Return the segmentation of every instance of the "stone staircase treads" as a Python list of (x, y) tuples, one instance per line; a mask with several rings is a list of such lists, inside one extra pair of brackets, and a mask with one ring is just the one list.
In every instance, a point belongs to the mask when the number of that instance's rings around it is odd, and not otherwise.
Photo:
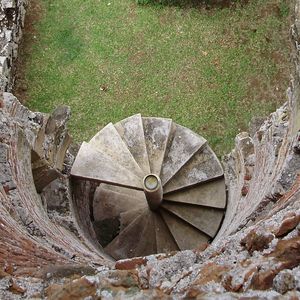
[(134, 207), (142, 207), (146, 208), (147, 202), (143, 202), (131, 197), (127, 195), (122, 194), (106, 189), (100, 185), (96, 190), (94, 195), (93, 206), (93, 212), (94, 220), (97, 221), (103, 220), (108, 218), (112, 218), (119, 217), (121, 213), (126, 212)]
[(163, 218), (174, 238), (180, 249), (181, 250), (195, 249), (201, 245), (207, 243), (210, 239), (210, 237), (196, 229), (196, 228), (188, 224), (188, 223), (172, 214), (161, 209), (161, 214)]
[(191, 130), (177, 124), (176, 124), (174, 136), (171, 144), (169, 149), (167, 149), (160, 175), (161, 175), (162, 184), (164, 185), (182, 168), (201, 147), (206, 143), (206, 140), (193, 132)]
[(148, 156), (151, 172), (159, 176), (160, 174), (162, 165), (169, 139), (172, 127), (172, 120), (168, 119), (149, 117), (143, 117), (143, 124)]
[(134, 255), (137, 256), (143, 256), (152, 254), (157, 252), (156, 238), (155, 233), (155, 220), (154, 222), (155, 213), (150, 210), (149, 209), (145, 217), (145, 219), (144, 226), (139, 229), (142, 231), (142, 235), (143, 239), (137, 240), (137, 243)]
[(89, 144), (93, 145), (95, 149), (99, 150), (100, 152), (104, 153), (121, 166), (129, 170), (137, 176), (143, 176), (144, 174), (132, 155), (124, 142), (116, 129), (112, 123), (109, 123), (92, 138), (89, 142)]
[(128, 226), (122, 231), (120, 233), (115, 239), (104, 248), (107, 253), (117, 260), (126, 257), (130, 258), (135, 256), (136, 247), (138, 242), (144, 238), (143, 234), (143, 230), (140, 230), (147, 225), (148, 221), (147, 217), (148, 211), (146, 211), (139, 216)]
[(213, 208), (195, 206), (195, 205), (184, 204), (164, 201), (162, 207), (174, 214), (188, 223), (192, 225), (211, 237), (214, 237), (218, 229), (224, 214), (223, 211)]
[(223, 219), (226, 203), (226, 189), (222, 166), (204, 138), (184, 127), (176, 124), (170, 119), (147, 117), (136, 114), (115, 124), (110, 123), (92, 138), (89, 143), (83, 143), (73, 165), (72, 174), (87, 181), (96, 181), (101, 184), (95, 188), (93, 202), (88, 204), (92, 218), (92, 225), (97, 239), (108, 254), (117, 259), (196, 248), (212, 240), (218, 230)]
[(160, 215), (161, 214), (155, 214), (155, 221), (154, 225), (155, 227), (156, 241), (157, 249), (157, 253), (161, 253), (165, 252), (166, 253), (177, 250), (180, 250), (172, 234), (169, 229)]
[(226, 193), (224, 193), (225, 185), (224, 178), (218, 178), (212, 181), (207, 182), (181, 190), (169, 193), (164, 195), (164, 199), (170, 201), (178, 202), (211, 207), (220, 208), (224, 209), (226, 206)]
[(135, 205), (130, 208), (130, 210), (121, 213), (120, 216), (120, 229), (121, 231), (131, 224), (134, 220), (146, 211), (148, 211), (148, 208), (143, 206), (139, 206)]
[(142, 119), (141, 114), (136, 114), (119, 122), (114, 125), (119, 134), (134, 158), (144, 173), (145, 175), (150, 173), (150, 168), (145, 140), (144, 133), (143, 123)]
[(146, 203), (146, 199), (145, 196), (144, 191), (140, 190), (135, 190), (127, 187), (112, 185), (104, 183), (101, 184), (101, 185), (103, 189), (109, 190), (126, 196), (129, 196), (137, 201)]
[(95, 181), (108, 183), (118, 185), (130, 187), (139, 189), (143, 189), (142, 183), (140, 178), (135, 175), (131, 173), (130, 169), (126, 169), (121, 166), (110, 158), (104, 154), (94, 149), (94, 147), (87, 143), (83, 142), (71, 170), (71, 175), (77, 177)]
[(218, 178), (223, 176), (223, 170), (221, 165), (217, 158), (213, 152), (208, 145), (206, 145), (198, 151), (181, 169), (164, 187), (164, 193), (167, 193), (185, 188), (191, 186), (195, 185), (202, 182), (209, 181), (213, 179)]

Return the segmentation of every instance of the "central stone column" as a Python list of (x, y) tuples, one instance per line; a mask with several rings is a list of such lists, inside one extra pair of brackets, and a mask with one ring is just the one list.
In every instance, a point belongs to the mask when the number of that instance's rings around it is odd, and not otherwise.
[(163, 193), (161, 181), (159, 177), (154, 174), (150, 174), (145, 176), (143, 180), (144, 192), (149, 206), (151, 210), (155, 210), (158, 209), (163, 199)]

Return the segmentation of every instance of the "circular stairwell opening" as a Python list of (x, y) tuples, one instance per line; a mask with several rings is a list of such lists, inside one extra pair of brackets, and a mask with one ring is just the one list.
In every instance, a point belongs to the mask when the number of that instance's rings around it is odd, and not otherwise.
[(143, 117), (139, 113), (115, 124), (110, 123), (97, 133), (88, 143), (84, 142), (78, 153), (71, 171), (73, 186), (73, 197), (79, 222), (86, 234), (95, 244), (99, 243), (106, 253), (116, 259), (120, 259), (159, 253), (197, 248), (212, 241), (220, 227), (226, 210), (226, 191), (223, 170), (220, 162), (203, 137), (169, 119), (149, 117)]

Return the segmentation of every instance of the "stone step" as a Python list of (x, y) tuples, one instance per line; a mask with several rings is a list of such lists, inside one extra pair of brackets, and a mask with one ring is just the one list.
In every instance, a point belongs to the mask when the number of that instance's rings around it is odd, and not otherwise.
[(157, 253), (168, 253), (172, 251), (176, 251), (180, 250), (173, 236), (165, 222), (159, 213), (155, 213), (155, 224), (154, 222), (155, 229), (156, 243), (157, 249)]
[(134, 207), (140, 207), (147, 208), (147, 202), (140, 199), (128, 196), (105, 188), (106, 185), (101, 184), (96, 190), (94, 194), (93, 207), (93, 215), (95, 221), (100, 221), (106, 219), (120, 217), (120, 214), (126, 212), (130, 210)]
[(144, 174), (144, 176), (150, 173), (150, 168), (147, 150), (144, 133), (143, 122), (141, 114), (136, 114), (119, 122), (114, 125), (120, 136), (124, 142), (134, 158), (137, 163), (142, 170)]
[(120, 165), (105, 154), (96, 149), (90, 144), (84, 142), (81, 146), (71, 170), (71, 175), (82, 179), (100, 182), (129, 187), (136, 189), (143, 189), (142, 183), (141, 179), (131, 172), (130, 169), (127, 169)]
[(208, 145), (206, 145), (198, 151), (179, 171), (163, 188), (164, 190), (164, 194), (186, 188), (198, 184), (202, 182), (210, 181), (222, 177), (223, 179), (223, 170), (221, 165), (219, 161), (214, 153)]
[(142, 232), (142, 239), (138, 240), (136, 246), (135, 253), (134, 255), (138, 257), (141, 256), (149, 255), (155, 253), (157, 253), (156, 236), (155, 227), (155, 215), (156, 213), (151, 211), (149, 209), (145, 218), (143, 227), (139, 227)]
[(172, 214), (162, 209), (160, 212), (171, 233), (180, 249), (180, 250), (184, 250), (193, 249), (197, 248), (203, 244), (207, 243), (210, 239), (210, 237), (189, 224), (183, 220)]
[(146, 211), (148, 210), (148, 209), (147, 205), (146, 207), (134, 205), (130, 209), (125, 212), (122, 212), (120, 215), (120, 231), (122, 231), (127, 227), (138, 217)]
[(126, 196), (128, 196), (137, 200), (137, 201), (146, 202), (147, 201), (145, 196), (144, 191), (140, 190), (136, 190), (129, 188), (126, 187), (113, 185), (102, 183), (101, 185), (103, 189), (112, 191), (120, 194)]
[(132, 155), (113, 124), (109, 123), (92, 138), (89, 143), (91, 145), (97, 150), (109, 157), (115, 162), (119, 165), (126, 169), (130, 170), (130, 172), (141, 178), (143, 177), (144, 173), (139, 166)]
[(156, 252), (156, 243), (155, 239), (153, 223), (151, 221), (151, 215), (149, 215), (150, 211), (148, 210), (138, 216), (132, 223), (123, 230), (120, 233), (112, 242), (105, 247), (105, 251), (110, 255), (117, 260), (125, 257), (130, 258), (136, 256), (143, 255), (147, 255)]
[(202, 146), (206, 144), (206, 140), (195, 133), (189, 129), (182, 126), (176, 124), (174, 133), (172, 141), (169, 145), (163, 163), (160, 176), (163, 186), (185, 165), (195, 154)]
[(174, 202), (191, 204), (203, 206), (213, 207), (223, 209), (226, 207), (226, 199), (225, 186), (225, 182), (223, 177), (219, 178), (219, 177), (211, 181), (200, 184), (177, 191), (169, 193), (164, 195), (164, 199), (170, 201)]
[(218, 209), (206, 207), (202, 207), (195, 205), (186, 204), (164, 201), (162, 205), (163, 208), (179, 217), (180, 218), (198, 229), (213, 238), (217, 232), (219, 228), (221, 222), (223, 218), (224, 212)]
[(159, 176), (160, 174), (163, 161), (170, 136), (172, 127), (172, 120), (168, 119), (149, 117), (143, 117), (143, 125), (148, 156), (150, 167), (151, 172)]

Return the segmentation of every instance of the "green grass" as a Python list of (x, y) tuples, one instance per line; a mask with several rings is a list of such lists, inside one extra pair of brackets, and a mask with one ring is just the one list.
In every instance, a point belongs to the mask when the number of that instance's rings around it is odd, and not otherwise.
[(284, 91), (288, 84), (288, 60), (290, 51), (288, 41), (288, 24), (289, 12), (287, 2), (282, 0), (254, 0), (242, 7), (206, 10), (202, 7), (150, 5), (138, 5), (134, 0), (41, 0), (43, 11), (42, 18), (35, 24), (36, 36), (24, 60), (24, 72), (28, 88), (26, 94), (27, 104), (31, 109), (49, 112), (60, 104), (71, 105), (72, 117), (69, 126), (72, 134), (76, 141), (88, 140), (100, 129), (109, 122), (115, 122), (138, 112), (145, 116), (158, 116), (171, 118), (176, 122), (190, 128), (207, 138), (213, 149), (220, 155), (226, 153), (232, 148), (235, 136), (239, 131), (247, 129), (249, 121), (253, 116), (265, 116), (285, 100)]

